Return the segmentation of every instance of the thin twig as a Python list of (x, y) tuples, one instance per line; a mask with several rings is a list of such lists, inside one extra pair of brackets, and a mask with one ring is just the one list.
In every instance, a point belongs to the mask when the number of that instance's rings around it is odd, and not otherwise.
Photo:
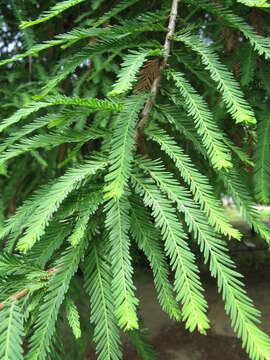
[(177, 16), (178, 10), (178, 5), (180, 0), (173, 0), (172, 3), (169, 19), (168, 29), (165, 40), (163, 48), (164, 48), (164, 57), (159, 68), (159, 71), (157, 75), (152, 84), (150, 96), (147, 101), (142, 112), (142, 115), (137, 127), (137, 139), (139, 138), (140, 132), (146, 125), (151, 111), (156, 99), (161, 78), (161, 73), (164, 68), (166, 68), (168, 60), (170, 54), (171, 44), (170, 37), (174, 34), (175, 30)]
[[(0, 310), (2, 310), (6, 305), (9, 302), (17, 301), (28, 294), (29, 290), (30, 289), (25, 288), (11, 295), (6, 301), (0, 302)], [(47, 271), (47, 275), (50, 276), (51, 276), (56, 273), (58, 269), (54, 267), (55, 268), (48, 269)]]

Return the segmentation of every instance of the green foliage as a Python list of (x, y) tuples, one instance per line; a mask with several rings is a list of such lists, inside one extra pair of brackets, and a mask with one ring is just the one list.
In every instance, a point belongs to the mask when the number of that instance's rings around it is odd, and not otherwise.
[[(50, 186), (45, 188), (42, 196), (37, 192), (33, 198), (33, 202), (36, 202), (34, 209), (35, 213), (31, 217), (30, 221), (26, 224), (25, 222), (21, 225), (25, 228), (24, 234), (20, 239), (17, 245), (17, 249), (24, 252), (28, 251), (40, 238), (44, 233), (46, 227), (50, 219), (63, 201), (74, 188), (87, 177), (94, 174), (99, 170), (103, 169), (105, 164), (100, 158), (98, 161), (88, 161), (81, 166), (71, 170), (56, 182)], [(23, 211), (22, 207), (21, 211)]]
[(138, 328), (138, 321), (136, 313), (136, 306), (138, 305), (138, 301), (134, 295), (135, 289), (132, 278), (133, 270), (131, 263), (130, 248), (130, 240), (128, 234), (130, 220), (129, 211), (129, 201), (123, 197), (119, 200), (111, 200), (107, 204), (106, 208), (107, 212), (106, 223), (106, 227), (110, 233), (111, 251), (113, 277), (112, 284), (112, 293), (114, 298), (116, 310), (115, 313), (120, 327), (129, 330)]
[[(260, 55), (264, 55), (266, 59), (270, 58), (269, 37), (264, 37), (260, 35), (255, 32), (252, 26), (245, 22), (245, 20), (238, 15), (233, 12), (229, 9), (212, 3), (206, 0), (200, 2), (200, 6), (210, 12), (217, 16), (224, 21), (227, 25), (240, 31), (244, 36), (249, 41), (252, 46)], [(254, 4), (251, 6), (255, 6), (255, 3), (260, 3), (255, 1), (243, 1), (247, 4), (252, 2)], [(195, 0), (186, 0), (192, 2)], [(261, 4), (264, 2), (260, 2)]]
[(258, 136), (257, 140), (255, 156), (255, 174), (254, 178), (255, 182), (255, 190), (258, 200), (264, 203), (268, 204), (270, 201), (270, 171), (269, 173), (270, 165), (270, 121), (270, 117), (264, 117), (258, 125), (257, 136)]
[(186, 240), (186, 236), (180, 223), (177, 218), (174, 209), (167, 200), (158, 190), (152, 181), (137, 174), (132, 174), (132, 180), (136, 192), (143, 197), (145, 205), (152, 207), (152, 214), (156, 222), (156, 226), (160, 228), (162, 237), (165, 243), (165, 249), (166, 253), (171, 260), (170, 263), (173, 270), (175, 270), (175, 276), (174, 289), (177, 294), (177, 300), (182, 302), (183, 310), (183, 320), (186, 321), (186, 328), (192, 331), (197, 328), (201, 333), (205, 333), (209, 326), (206, 314), (206, 302), (204, 298), (202, 286), (199, 279), (197, 267), (194, 262), (194, 256), (188, 247)]
[(221, 177), (227, 189), (233, 196), (237, 205), (243, 216), (246, 220), (250, 227), (256, 229), (255, 231), (263, 238), (264, 238), (269, 245), (270, 242), (270, 233), (268, 228), (260, 219), (259, 213), (256, 209), (250, 191), (247, 186), (239, 181), (239, 177), (241, 176), (241, 172), (235, 170), (227, 174), (221, 174)]
[[(55, 324), (59, 310), (69, 286), (71, 279), (77, 271), (80, 262), (83, 256), (88, 240), (88, 234), (84, 239), (76, 248), (72, 247), (67, 248), (55, 263), (56, 272), (49, 281), (47, 293), (43, 300), (42, 304), (39, 310), (39, 314), (35, 324), (35, 331), (30, 339), (29, 346), (29, 351), (25, 359), (46, 359), (48, 348), (51, 343), (51, 339), (55, 330)], [(93, 229), (91, 229), (92, 233)]]
[(95, 326), (94, 337), (99, 355), (98, 359), (109, 359), (116, 360), (121, 358), (121, 350), (119, 346), (120, 342), (119, 332), (117, 328), (117, 324), (114, 312), (114, 303), (111, 294), (111, 284), (112, 278), (110, 262), (106, 258), (106, 252), (104, 255), (104, 246), (96, 241), (90, 246), (90, 252), (85, 262), (85, 287), (87, 292), (89, 293), (92, 310), (91, 321)]
[(147, 211), (138, 199), (139, 198), (134, 197), (132, 203), (130, 229), (132, 235), (135, 239), (139, 247), (145, 254), (153, 272), (155, 285), (158, 293), (158, 300), (163, 310), (173, 319), (179, 321), (181, 317), (180, 311), (169, 280), (169, 270), (167, 265), (166, 258), (163, 253), (161, 244), (159, 243), (160, 235), (151, 222), (151, 219)]
[(133, 88), (132, 87), (132, 86), (136, 79), (136, 75), (139, 70), (142, 66), (146, 59), (147, 53), (146, 51), (136, 52), (137, 51), (133, 51), (125, 57), (123, 62), (121, 65), (122, 69), (119, 73), (117, 82), (113, 85), (113, 90), (108, 94), (112, 96), (113, 96), (121, 94), (126, 92)]
[(0, 319), (1, 323), (0, 328), (0, 353), (1, 359), (12, 360), (10, 359), (18, 360), (23, 359), (22, 339), (24, 335), (23, 322), (23, 317), (20, 312), (20, 309), (16, 301), (12, 301), (10, 304), (6, 304), (4, 308), (0, 313)]
[(57, 97), (45, 99), (41, 102), (34, 102), (27, 105), (26, 107), (19, 110), (9, 118), (2, 122), (0, 128), (0, 133), (8, 127), (14, 124), (27, 117), (31, 114), (43, 108), (46, 108), (50, 106), (59, 105), (65, 105), (89, 107), (92, 109), (114, 110), (118, 111), (122, 108), (120, 104), (112, 103), (105, 100), (93, 99), (68, 98), (68, 97), (57, 96)]
[(203, 99), (199, 96), (189, 83), (183, 78), (182, 74), (173, 72), (172, 71), (168, 73), (168, 77), (173, 79), (176, 85), (179, 89), (181, 94), (184, 98), (186, 103), (187, 109), (188, 114), (194, 119), (198, 133), (201, 138), (204, 145), (213, 164), (213, 166), (219, 169), (224, 168), (228, 168), (232, 167), (230, 155), (227, 148), (223, 142), (225, 136), (217, 127), (212, 118), (212, 116), (206, 104)]
[(174, 140), (174, 139), (168, 136), (165, 131), (157, 127), (151, 127), (148, 133), (150, 137), (160, 145), (162, 150), (172, 159), (184, 180), (189, 185), (190, 189), (194, 195), (194, 200), (199, 203), (208, 218), (209, 223), (218, 231), (226, 235), (240, 239), (241, 234), (228, 223), (218, 201), (213, 195), (213, 188), (209, 183), (207, 178), (196, 169), (188, 156)]
[(105, 179), (109, 184), (105, 187), (105, 198), (110, 199), (110, 198), (119, 199), (122, 195), (130, 175), (132, 156), (134, 146), (136, 122), (140, 110), (141, 110), (144, 103), (145, 97), (140, 95), (136, 95), (126, 99), (123, 108), (123, 110), (116, 119), (116, 123), (113, 131), (111, 147), (111, 151), (109, 159), (110, 165), (110, 170)]
[(53, 131), (47, 134), (40, 134), (36, 135), (31, 138), (23, 138), (21, 142), (15, 144), (8, 147), (6, 151), (2, 152), (0, 155), (0, 166), (8, 160), (39, 148), (44, 148), (51, 149), (56, 146), (67, 143), (78, 143), (83, 144), (89, 141), (97, 139), (105, 136), (106, 132), (96, 129), (92, 128), (88, 129), (86, 128), (81, 131), (77, 131), (73, 129), (68, 128), (61, 131)]
[(247, 6), (251, 7), (255, 7), (262, 8), (270, 7), (270, 3), (269, 5), (268, 0), (238, 0), (238, 2), (242, 3)]
[(70, 8), (81, 3), (86, 0), (67, 0), (65, 1), (59, 2), (55, 5), (49, 10), (41, 14), (39, 18), (33, 21), (23, 21), (21, 24), (21, 28), (23, 29), (40, 23), (45, 22), (60, 14)]
[(147, 340), (147, 334), (146, 330), (141, 327), (140, 325), (140, 329), (131, 331), (128, 334), (132, 344), (134, 345), (137, 351), (137, 354), (142, 357), (143, 360), (154, 360), (156, 359), (156, 355), (152, 347)]
[(75, 338), (77, 339), (81, 337), (81, 330), (79, 316), (78, 310), (71, 298), (67, 298), (66, 305), (66, 315), (71, 328)]
[(218, 88), (222, 93), (224, 101), (230, 113), (237, 123), (241, 123), (254, 124), (256, 121), (252, 110), (244, 98), (238, 83), (237, 83), (232, 75), (220, 61), (216, 53), (212, 51), (212, 49), (197, 36), (187, 33), (185, 34), (176, 36), (175, 40), (184, 42), (183, 43), (187, 46), (200, 55), (203, 63), (214, 81), (218, 83)]
[(243, 57), (244, 61), (242, 65), (241, 74), (241, 78), (240, 82), (243, 87), (244, 87), (250, 84), (254, 77), (254, 73), (256, 65), (255, 60), (256, 62), (256, 58), (255, 54), (250, 46), (246, 46), (242, 51), (243, 51)]
[[(230, 313), (232, 325), (239, 336), (244, 338), (247, 346), (254, 355), (258, 353), (267, 354), (269, 350), (269, 346), (264, 343), (266, 339), (264, 334), (258, 343), (254, 343), (254, 324), (259, 315), (258, 311), (254, 308), (252, 301), (248, 298), (240, 280), (242, 276), (234, 270), (235, 266), (227, 253), (228, 252), (226, 244), (211, 228), (205, 219), (203, 214), (194, 204), (190, 198), (189, 193), (184, 189), (176, 181), (171, 174), (167, 173), (164, 167), (158, 161), (154, 166), (152, 162), (140, 160), (139, 165), (143, 170), (148, 172), (157, 183), (162, 191), (167, 194), (169, 198), (177, 204), (178, 210), (184, 213), (186, 222), (190, 230), (192, 230), (199, 244), (205, 258), (205, 262), (209, 262), (209, 266), (212, 276), (218, 279), (218, 283), (219, 291), (222, 291), (226, 312)], [(247, 324), (245, 317), (249, 319)], [(243, 317), (243, 309), (245, 307), (244, 315)]]
[[(244, 220), (270, 246), (270, 229), (262, 222), (256, 201), (270, 204), (269, 145), (270, 130), (268, 108), (270, 92), (268, 64), (270, 55), (268, 22), (270, 17), (266, 1), (239, 1), (228, 7), (207, 0), (184, 0), (176, 17), (177, 0), (148, 2), (140, 0), (100, 1), (67, 0), (61, 2), (32, 0), (21, 4), (15, 0), (9, 4), (1, 4), (1, 58), (0, 183), (0, 235), (2, 252), (0, 256), (0, 359), (69, 359), (61, 339), (62, 320), (69, 324), (74, 353), (83, 358), (89, 347), (95, 344), (98, 360), (119, 360), (123, 358), (120, 333), (125, 332), (144, 360), (155, 359), (154, 350), (147, 341), (145, 329), (138, 313), (139, 301), (136, 296), (136, 264), (142, 260), (150, 266), (159, 304), (172, 320), (183, 321), (187, 330), (206, 334), (210, 326), (207, 314), (207, 303), (200, 278), (201, 258), (208, 265), (210, 274), (217, 280), (217, 287), (234, 330), (252, 360), (270, 360), (270, 338), (258, 328), (260, 314), (247, 294), (241, 275), (229, 254), (228, 239), (241, 241), (241, 234), (228, 220), (220, 201), (221, 193), (231, 195)], [(250, 15), (245, 5), (262, 8)], [(32, 31), (31, 26), (41, 24)]]

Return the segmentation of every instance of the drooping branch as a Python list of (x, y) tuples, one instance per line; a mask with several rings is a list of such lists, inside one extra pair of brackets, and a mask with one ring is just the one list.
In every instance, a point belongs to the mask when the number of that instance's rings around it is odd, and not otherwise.
[(168, 28), (163, 48), (164, 48), (164, 56), (163, 60), (160, 65), (158, 73), (152, 84), (150, 96), (147, 101), (142, 112), (142, 115), (137, 127), (138, 131), (137, 132), (137, 139), (138, 139), (140, 131), (146, 126), (150, 113), (155, 102), (158, 91), (161, 78), (161, 73), (164, 68), (166, 68), (169, 56), (170, 55), (171, 43), (170, 37), (174, 34), (175, 30), (177, 16), (178, 10), (178, 5), (180, 0), (173, 0), (172, 3), (169, 19)]

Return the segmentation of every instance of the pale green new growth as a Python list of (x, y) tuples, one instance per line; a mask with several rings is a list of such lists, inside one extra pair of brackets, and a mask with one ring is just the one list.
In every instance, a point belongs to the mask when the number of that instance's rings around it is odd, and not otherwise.
[(250, 7), (266, 8), (270, 7), (270, 5), (268, 1), (269, 0), (237, 0), (238, 2)]
[(138, 321), (136, 311), (138, 301), (135, 296), (135, 287), (132, 280), (133, 270), (131, 263), (130, 248), (130, 240), (128, 234), (130, 219), (129, 213), (130, 205), (126, 197), (122, 196), (120, 200), (114, 201), (113, 199), (108, 202), (106, 206), (106, 210), (107, 214), (106, 219), (106, 227), (110, 234), (109, 236), (111, 245), (112, 271), (113, 271), (112, 288), (112, 294), (114, 298), (115, 306), (115, 314), (120, 327), (126, 330), (138, 329)]
[(109, 172), (105, 179), (108, 184), (105, 188), (105, 198), (108, 199), (112, 198), (119, 199), (122, 195), (125, 187), (129, 178), (134, 147), (136, 122), (138, 121), (138, 115), (145, 101), (145, 97), (141, 95), (134, 95), (126, 99), (123, 105), (123, 111), (116, 117), (113, 131), (111, 149), (109, 160), (110, 164)]

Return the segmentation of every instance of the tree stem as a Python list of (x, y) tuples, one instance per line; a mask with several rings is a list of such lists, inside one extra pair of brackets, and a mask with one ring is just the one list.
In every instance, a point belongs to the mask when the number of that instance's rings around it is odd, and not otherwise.
[(146, 125), (149, 118), (150, 113), (155, 102), (161, 78), (161, 73), (164, 68), (166, 68), (171, 48), (171, 42), (170, 37), (174, 34), (175, 30), (177, 16), (178, 10), (178, 5), (180, 0), (173, 0), (172, 3), (169, 19), (168, 29), (165, 40), (163, 48), (164, 48), (164, 57), (162, 62), (159, 68), (159, 72), (153, 82), (151, 89), (150, 96), (147, 101), (142, 112), (142, 115), (137, 127), (138, 130), (136, 138), (139, 139), (139, 133)]

